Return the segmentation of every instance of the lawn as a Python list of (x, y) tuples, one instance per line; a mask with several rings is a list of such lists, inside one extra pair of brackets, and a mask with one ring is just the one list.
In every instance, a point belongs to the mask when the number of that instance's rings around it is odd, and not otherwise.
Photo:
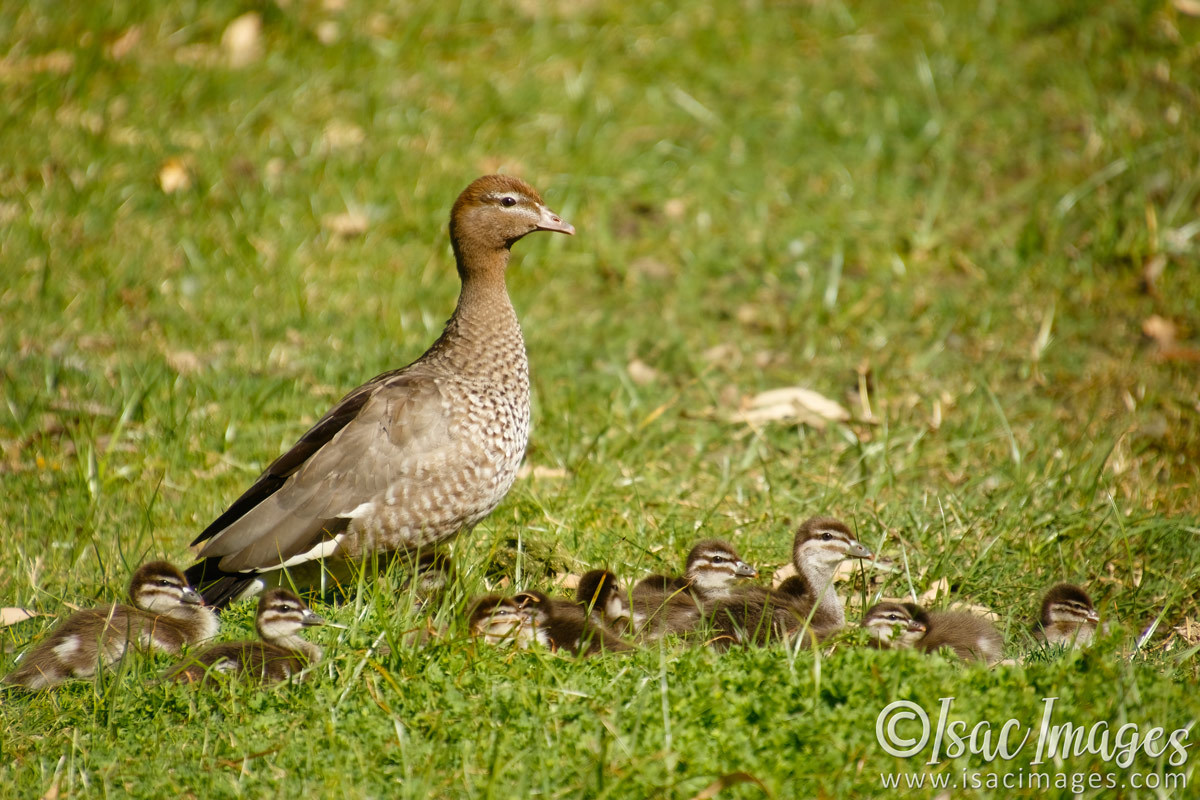
[[(1033, 740), (1013, 758), (891, 756), (875, 734), (880, 710), (900, 699), (955, 720), (1037, 728), (1052, 696), (1054, 724), (1181, 730), (1200, 718), (1200, 16), (1195, 1), (1030, 3), (648, 2), (278, 0), (274, 3), (0, 0), (0, 509), (7, 554), (0, 566), (0, 604), (44, 615), (0, 629), (0, 670), (67, 611), (121, 595), (134, 565), (154, 557), (190, 564), (189, 542), (346, 390), (416, 357), (438, 334), (458, 291), (445, 224), (456, 194), (478, 175), (500, 170), (529, 180), (579, 235), (530, 237), (517, 245), (508, 283), (526, 335), (535, 397), (527, 474), (486, 521), (454, 544), (458, 600), (437, 610), (447, 635), (417, 647), (403, 633), (421, 625), (393, 570), (316, 609), (348, 629), (314, 631), (328, 657), (308, 682), (207, 690), (156, 683), (168, 661), (147, 657), (47, 694), (0, 694), (0, 796), (39, 797), (775, 798), (885, 796), (881, 775), (958, 781), (954, 794), (925, 786), (902, 797), (1196, 796), (1195, 731), (1181, 755), (1080, 753), (1036, 763)], [(778, 647), (725, 653), (668, 645), (587, 660), (478, 646), (463, 636), (462, 600), (498, 583), (549, 590), (564, 576), (604, 564), (624, 575), (677, 569), (694, 538), (725, 537), (766, 573), (786, 562), (794, 526), (812, 514), (837, 515), (900, 570), (860, 575), (843, 590), (856, 599), (921, 593), (945, 580), (955, 597), (996, 610), (1015, 663), (987, 671), (916, 654), (869, 651), (856, 630), (821, 654)], [(1027, 633), (1043, 589), (1062, 579), (1087, 585), (1113, 630), (1088, 652), (1032, 651)], [(804, 386), (850, 409), (849, 422), (745, 424), (735, 414), (761, 391)], [(247, 603), (226, 615), (225, 637), (246, 636), (253, 612)], [(1036, 771), (1067, 783), (1049, 792), (1024, 788)]]

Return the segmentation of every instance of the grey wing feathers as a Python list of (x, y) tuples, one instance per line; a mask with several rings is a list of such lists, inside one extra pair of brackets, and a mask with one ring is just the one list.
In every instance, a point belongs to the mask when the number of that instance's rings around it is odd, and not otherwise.
[(345, 529), (347, 519), (364, 504), (381, 501), (397, 482), (419, 483), (451, 441), (446, 399), (435, 378), (404, 373), (380, 383), (355, 416), (281, 483), (279, 488), (211, 538), (199, 554), (201, 558), (221, 557), (220, 568), (233, 571), (269, 567), (310, 550), (324, 539)]

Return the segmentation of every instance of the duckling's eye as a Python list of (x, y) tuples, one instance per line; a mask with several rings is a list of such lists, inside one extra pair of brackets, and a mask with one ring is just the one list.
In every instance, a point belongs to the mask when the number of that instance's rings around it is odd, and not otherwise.
[(160, 579), (157, 581), (157, 585), (166, 587), (172, 585), (171, 581), (167, 579)]
[(501, 204), (506, 207), (511, 207), (516, 205), (517, 201), (515, 197), (511, 196), (503, 196), (501, 199)]
[(722, 556), (716, 555), (712, 557), (712, 563), (717, 564), (723, 563), (727, 560)]
[(830, 541), (833, 539), (832, 535), (828, 532), (824, 532), (821, 537), (823, 541)]

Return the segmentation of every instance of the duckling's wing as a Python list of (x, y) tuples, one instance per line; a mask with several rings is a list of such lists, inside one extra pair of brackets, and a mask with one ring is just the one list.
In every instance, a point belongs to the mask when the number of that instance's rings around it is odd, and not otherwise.
[(409, 372), (374, 381), (360, 402), (356, 393), (352, 393), (274, 464), (217, 522), (241, 510), (224, 528), (210, 535), (207, 530), (198, 540), (209, 539), (199, 554), (201, 558), (219, 558), (218, 567), (225, 572), (268, 569), (333, 554), (339, 536), (353, 518), (372, 513), (383, 499), (401, 483), (409, 491), (434, 478), (441, 454), (454, 443), (450, 434), (449, 403), (435, 377)]

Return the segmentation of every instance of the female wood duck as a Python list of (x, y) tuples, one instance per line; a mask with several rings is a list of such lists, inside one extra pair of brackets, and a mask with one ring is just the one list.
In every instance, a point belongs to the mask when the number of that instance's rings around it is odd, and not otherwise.
[(183, 646), (212, 638), (218, 630), (218, 619), (211, 609), (203, 606), (201, 598), (187, 583), (182, 573), (169, 563), (158, 561), (142, 565), (133, 573), (129, 588), (130, 605), (120, 604), (78, 611), (70, 616), (24, 656), (19, 667), (4, 678), (5, 682), (35, 690), (53, 687), (70, 678), (85, 678), (121, 659), (130, 648), (178, 654)]

